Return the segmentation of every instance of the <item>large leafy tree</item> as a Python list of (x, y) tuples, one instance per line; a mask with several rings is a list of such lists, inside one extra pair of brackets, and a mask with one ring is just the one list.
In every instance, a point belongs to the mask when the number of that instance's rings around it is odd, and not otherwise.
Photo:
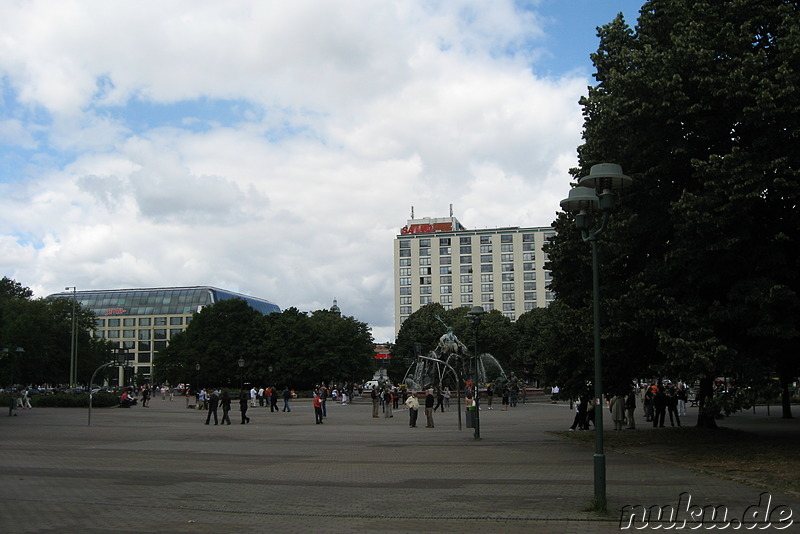
[[(585, 174), (591, 165), (605, 160), (620, 163), (637, 181), (626, 193), (601, 244), (605, 372), (626, 372), (617, 362), (634, 362), (627, 371), (631, 377), (642, 370), (701, 381), (704, 407), (714, 376), (733, 376), (743, 383), (777, 371), (785, 381), (798, 373), (798, 361), (791, 348), (797, 343), (800, 308), (798, 195), (800, 164), (800, 6), (789, 0), (736, 0), (713, 2), (682, 0), (651, 0), (644, 4), (635, 31), (620, 17), (599, 30), (600, 46), (593, 58), (598, 83), (583, 100), (585, 128), (576, 176)], [(582, 250), (569, 216), (561, 214), (555, 224), (559, 234), (549, 250), (554, 277), (553, 288), (569, 306), (584, 306), (589, 286), (586, 262), (587, 246)], [(712, 410), (701, 409), (699, 424), (713, 425)]]
[[(69, 378), (73, 301), (69, 299), (33, 299), (31, 290), (5, 276), (0, 282), (0, 348), (9, 348), (9, 352), (0, 366), (0, 383), (8, 384), (12, 381), (20, 384), (55, 385), (68, 383)], [(79, 384), (87, 384), (95, 369), (110, 360), (110, 348), (107, 342), (91, 337), (89, 332), (94, 326), (95, 317), (92, 312), (78, 307), (76, 311), (78, 358), (77, 376)], [(16, 347), (24, 348), (24, 352), (17, 354)]]

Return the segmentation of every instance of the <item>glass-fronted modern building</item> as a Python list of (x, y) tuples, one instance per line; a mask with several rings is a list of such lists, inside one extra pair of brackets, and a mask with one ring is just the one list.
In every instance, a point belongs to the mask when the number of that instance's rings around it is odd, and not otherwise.
[[(166, 347), (172, 337), (186, 329), (194, 314), (206, 306), (225, 300), (237, 298), (242, 299), (252, 308), (264, 314), (282, 311), (277, 305), (267, 300), (209, 286), (106, 290), (68, 291), (52, 294), (49, 298), (75, 298), (78, 304), (96, 314), (97, 318), (93, 335), (107, 340), (114, 345), (127, 351), (135, 374), (143, 374), (148, 380), (152, 372), (152, 362), (155, 355)], [(124, 383), (124, 370), (120, 369), (120, 383)]]

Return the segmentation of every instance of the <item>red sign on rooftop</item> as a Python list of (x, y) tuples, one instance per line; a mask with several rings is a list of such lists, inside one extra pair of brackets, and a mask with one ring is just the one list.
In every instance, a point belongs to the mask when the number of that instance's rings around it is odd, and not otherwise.
[(419, 224), (407, 225), (401, 229), (401, 234), (419, 234), (424, 233), (447, 232), (453, 231), (453, 225), (450, 221), (445, 223)]

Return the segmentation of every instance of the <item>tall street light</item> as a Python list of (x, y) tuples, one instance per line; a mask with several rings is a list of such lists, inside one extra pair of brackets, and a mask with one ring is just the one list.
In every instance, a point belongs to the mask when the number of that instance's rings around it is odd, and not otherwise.
[(196, 393), (200, 391), (200, 367), (201, 369), (200, 363), (197, 363), (195, 367), (197, 377), (196, 388), (195, 393), (196, 391)]
[(77, 340), (76, 331), (77, 327), (76, 314), (76, 306), (77, 302), (76, 293), (76, 286), (68, 286), (64, 288), (67, 290), (72, 289), (73, 293), (72, 318), (71, 333), (70, 369), (70, 374), (69, 379), (70, 387), (75, 387), (77, 383)]
[(474, 439), (480, 439), (479, 402), (479, 363), (478, 340), (479, 328), (482, 317), (486, 312), (482, 307), (476, 305), (468, 312), (467, 317), (471, 318), (475, 336), (474, 355), (474, 379), (475, 377), (473, 396), (474, 401), (473, 405), (474, 409), (473, 419), (474, 425)]
[[(602, 380), (599, 293), (599, 266), (597, 246), (597, 240), (605, 229), (610, 215), (615, 207), (615, 197), (613, 191), (622, 189), (631, 183), (632, 179), (622, 173), (622, 169), (618, 164), (603, 163), (592, 166), (589, 175), (582, 177), (577, 186), (570, 190), (568, 198), (561, 201), (560, 206), (566, 211), (576, 213), (576, 226), (581, 231), (582, 239), (591, 243), (592, 259), (594, 359), (595, 449), (594, 460), (594, 478), (595, 506), (602, 510), (606, 509), (606, 468), (603, 438), (603, 411), (602, 407), (603, 393)], [(592, 228), (592, 212), (599, 209), (602, 215), (599, 226)]]
[(240, 394), (241, 396), (241, 391), (243, 391), (243, 368), (245, 364), (245, 362), (243, 358), (239, 358), (238, 361), (239, 370), (240, 378)]
[(13, 393), (14, 391), (14, 377), (16, 358), (19, 354), (20, 355), (26, 351), (21, 347), (17, 347), (12, 354), (8, 348), (3, 348), (2, 351), (5, 356), (11, 358), (10, 369), (10, 379), (11, 385), (9, 393), (10, 398), (9, 409), (9, 416), (12, 416), (13, 414), (14, 405), (15, 401)]

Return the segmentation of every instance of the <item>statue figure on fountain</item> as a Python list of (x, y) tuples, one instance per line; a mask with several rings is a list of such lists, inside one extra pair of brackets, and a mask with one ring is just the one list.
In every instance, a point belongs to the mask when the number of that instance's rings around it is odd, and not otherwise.
[(467, 350), (466, 346), (456, 337), (453, 331), (453, 327), (446, 324), (437, 314), (436, 319), (444, 325), (447, 331), (440, 338), (435, 352), (441, 356), (449, 354), (466, 354)]

